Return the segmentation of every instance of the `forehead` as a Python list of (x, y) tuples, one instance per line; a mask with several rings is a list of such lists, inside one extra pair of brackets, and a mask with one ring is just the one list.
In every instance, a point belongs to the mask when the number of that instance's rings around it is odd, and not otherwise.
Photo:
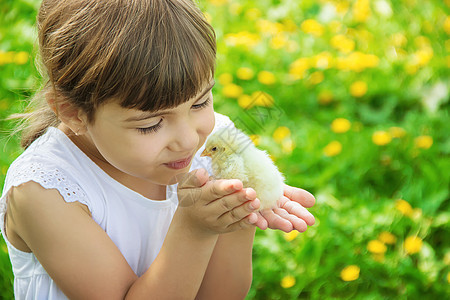
[(101, 118), (102, 117), (110, 117), (115, 119), (119, 121), (137, 121), (141, 119), (146, 119), (164, 114), (168, 114), (175, 113), (177, 109), (187, 103), (195, 102), (202, 99), (213, 87), (216, 81), (212, 80), (204, 85), (204, 86), (198, 94), (177, 106), (176, 107), (159, 110), (151, 111), (144, 111), (139, 109), (122, 107), (120, 101), (116, 101), (112, 100), (104, 103), (97, 109), (96, 116)]

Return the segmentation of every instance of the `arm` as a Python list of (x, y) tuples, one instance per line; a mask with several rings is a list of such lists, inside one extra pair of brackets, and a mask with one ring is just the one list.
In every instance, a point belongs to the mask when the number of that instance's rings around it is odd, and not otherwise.
[(250, 289), (252, 280), (252, 249), (255, 231), (256, 227), (252, 227), (247, 229), (220, 235), (215, 247), (198, 293), (196, 299), (244, 299)]
[[(7, 225), (8, 232), (14, 231), (34, 254), (55, 282), (70, 299), (113, 299), (154, 297), (158, 299), (193, 299), (197, 293), (218, 237), (218, 233), (228, 232), (243, 228), (249, 227), (248, 212), (239, 208), (237, 204), (244, 202), (242, 195), (228, 195), (229, 181), (222, 181), (209, 184), (210, 191), (204, 191), (203, 196), (208, 199), (215, 197), (212, 205), (204, 208), (205, 201), (200, 203), (195, 207), (177, 210), (161, 250), (154, 262), (142, 277), (138, 278), (113, 242), (97, 223), (93, 221), (86, 207), (78, 203), (66, 203), (57, 190), (45, 190), (37, 183), (29, 182), (12, 189), (8, 198)], [(197, 219), (204, 223), (198, 224), (192, 221)]]

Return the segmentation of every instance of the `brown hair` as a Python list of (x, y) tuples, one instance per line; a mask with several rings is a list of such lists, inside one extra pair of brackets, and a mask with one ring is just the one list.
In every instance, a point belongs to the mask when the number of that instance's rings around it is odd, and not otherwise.
[(85, 111), (90, 122), (94, 122), (94, 115), (97, 107), (109, 100), (114, 99), (123, 107), (151, 111), (175, 107), (195, 96), (214, 75), (216, 47), (214, 30), (207, 22), (201, 12), (191, 0), (69, 0), (43, 0), (37, 17), (40, 54), (42, 62), (48, 81), (42, 90), (32, 99), (31, 104), (38, 107), (34, 112), (20, 115), (27, 123), (22, 129), (22, 145), (25, 149), (50, 126), (59, 124), (57, 117), (46, 103), (44, 95), (49, 92)]

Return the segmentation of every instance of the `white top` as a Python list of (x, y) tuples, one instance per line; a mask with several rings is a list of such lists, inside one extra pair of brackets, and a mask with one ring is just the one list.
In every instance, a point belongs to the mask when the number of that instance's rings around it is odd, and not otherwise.
[[(0, 227), (8, 248), (14, 275), (14, 291), (16, 299), (67, 299), (32, 253), (23, 252), (11, 245), (6, 236), (4, 226), (4, 220), (6, 209), (6, 196), (11, 187), (33, 180), (46, 189), (57, 189), (67, 203), (77, 201), (86, 205), (89, 209), (93, 218), (109, 236), (124, 256), (135, 273), (140, 276), (147, 270), (159, 252), (178, 204), (176, 191), (177, 185), (167, 186), (167, 199), (155, 201), (147, 198), (121, 184), (107, 174), (91, 160), (61, 131), (54, 127), (50, 127), (45, 134), (32, 143), (11, 165), (7, 173), (2, 196), (0, 200)], [(199, 156), (204, 146), (196, 153), (190, 170), (205, 168), (211, 175), (211, 163), (209, 158)], [(216, 124), (214, 130), (223, 127), (233, 125), (228, 117), (215, 113)]]

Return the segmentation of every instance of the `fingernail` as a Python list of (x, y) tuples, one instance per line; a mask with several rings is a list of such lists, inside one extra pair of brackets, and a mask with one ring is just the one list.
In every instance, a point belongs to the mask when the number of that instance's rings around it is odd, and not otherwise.
[(254, 210), (256, 208), (252, 205), (251, 201), (248, 206), (250, 210)]

